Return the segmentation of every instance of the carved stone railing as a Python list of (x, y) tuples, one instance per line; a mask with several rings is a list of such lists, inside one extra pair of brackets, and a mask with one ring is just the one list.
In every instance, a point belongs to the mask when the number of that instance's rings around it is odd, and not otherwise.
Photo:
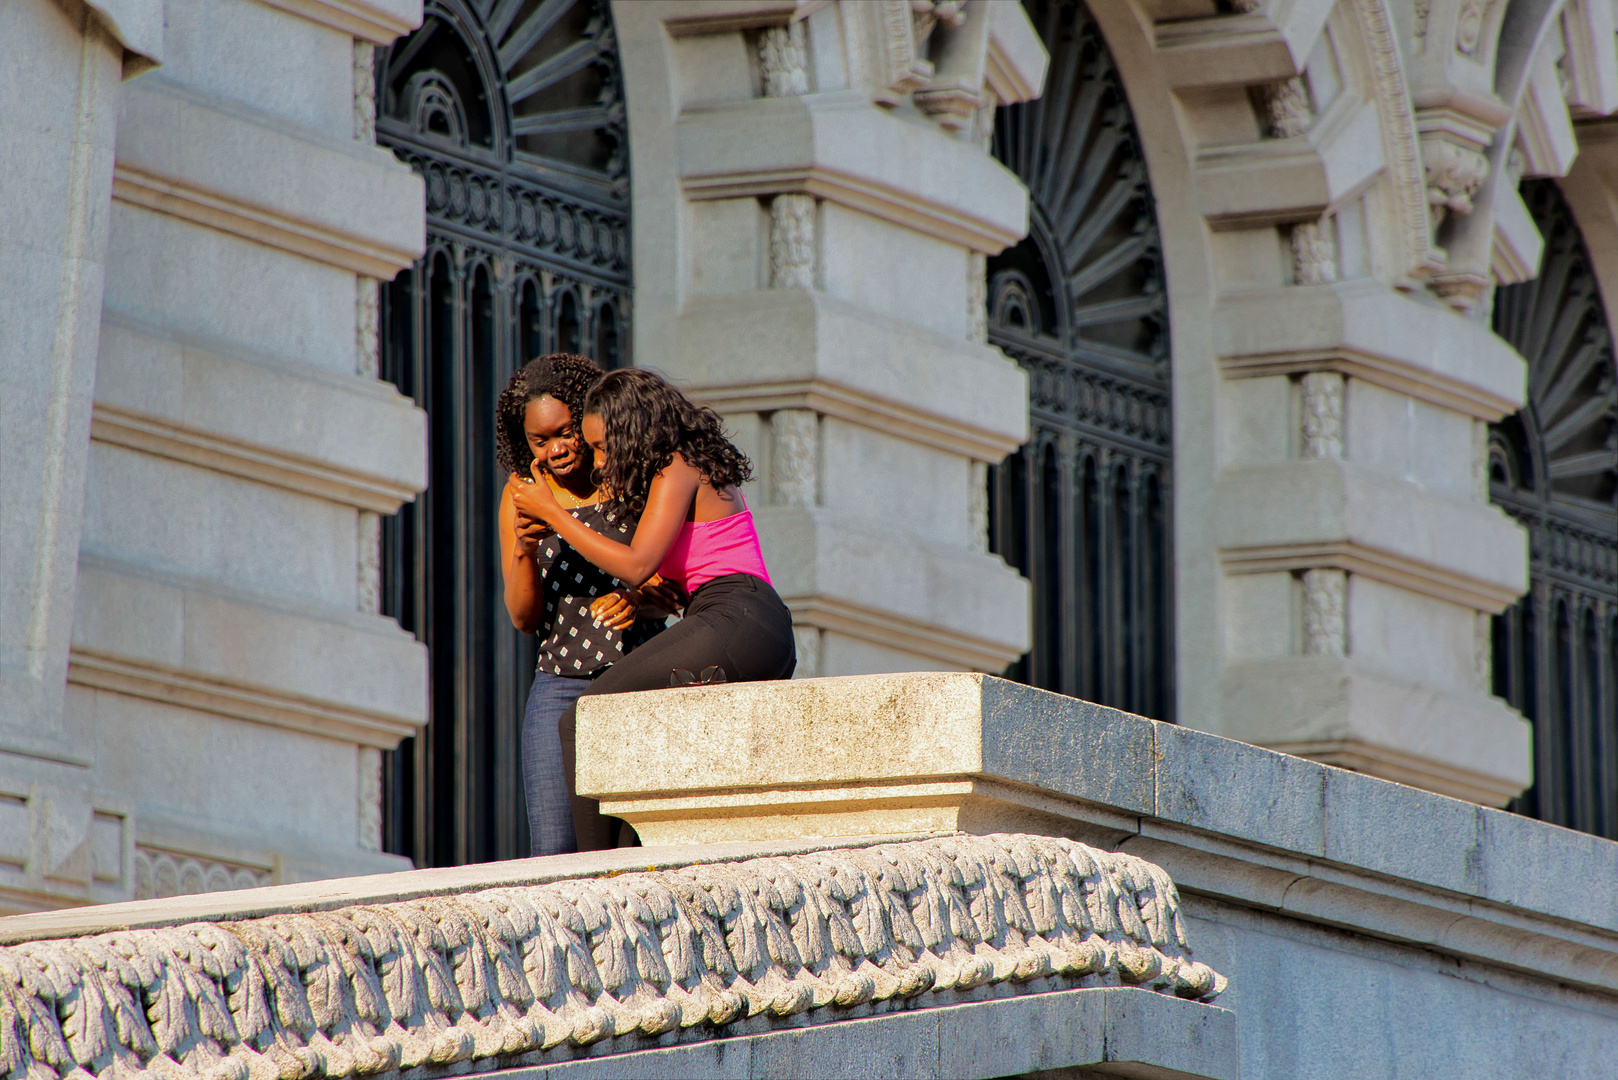
[(12, 1076), (47, 1077), (135, 1071), (236, 1080), (372, 1074), (405, 1068), (429, 1076), (564, 1060), (590, 1045), (617, 1036), (622, 1050), (743, 1033), (789, 1016), (812, 1023), (1018, 994), (1130, 984), (1204, 1002), (1221, 992), (1226, 980), (1191, 957), (1173, 882), (1151, 862), (1062, 839), (1016, 835), (955, 836), (465, 892), (403, 901), (283, 912), (259, 918), (128, 929), (66, 939), (25, 941), (0, 949), (0, 1071)]

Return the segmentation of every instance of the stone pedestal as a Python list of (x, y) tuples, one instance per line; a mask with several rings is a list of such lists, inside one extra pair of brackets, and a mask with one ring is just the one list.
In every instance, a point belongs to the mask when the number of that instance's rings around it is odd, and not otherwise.
[[(584, 700), (579, 710), (579, 790), (602, 798), (603, 812), (629, 820), (647, 844), (713, 843), (722, 841), (907, 834), (918, 832), (1026, 832), (1089, 838), (1121, 824), (1121, 812), (1152, 813), (1151, 777), (1156, 722), (992, 677), (961, 672), (812, 679), (785, 685), (763, 683)], [(637, 714), (649, 719), (630, 738), (620, 725)]]

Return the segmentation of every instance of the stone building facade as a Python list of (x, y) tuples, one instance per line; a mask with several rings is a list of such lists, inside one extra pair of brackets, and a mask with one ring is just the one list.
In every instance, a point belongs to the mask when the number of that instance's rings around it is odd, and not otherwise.
[(953, 669), (993, 672), (1492, 807), (1510, 804), (1609, 837), (1618, 831), (1618, 418), (1609, 320), (1618, 280), (1612, 121), (1618, 99), (1613, 7), (1604, 0), (940, 0), (640, 0), (16, 0), (0, 9), (3, 370), (0, 529), (0, 896), (10, 910), (266, 883), (523, 853), (512, 746), (527, 656), (493, 604), (487, 402), (521, 358), (557, 346), (663, 370), (719, 409), (758, 468), (750, 498), (797, 631), (802, 675)]

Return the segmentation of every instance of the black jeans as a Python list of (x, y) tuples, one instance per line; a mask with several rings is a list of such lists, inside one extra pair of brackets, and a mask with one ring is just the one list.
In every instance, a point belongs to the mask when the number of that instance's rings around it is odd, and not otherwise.
[[(741, 682), (790, 678), (797, 664), (790, 611), (769, 583), (747, 574), (733, 574), (704, 583), (693, 596), (681, 620), (617, 662), (588, 686), (581, 697), (688, 685), (692, 681)], [(572, 792), (576, 704), (568, 707), (560, 722), (566, 771)], [(575, 823), (579, 850), (591, 850), (611, 843), (593, 822), (579, 821), (576, 802)]]

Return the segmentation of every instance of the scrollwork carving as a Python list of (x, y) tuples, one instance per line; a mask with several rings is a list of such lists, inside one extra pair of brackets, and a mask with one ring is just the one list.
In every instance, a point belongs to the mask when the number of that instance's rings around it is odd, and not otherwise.
[(1422, 145), (1427, 185), (1427, 196), (1435, 227), (1443, 221), (1446, 212), (1469, 216), (1473, 209), (1472, 198), (1487, 177), (1489, 167), (1487, 158), (1479, 151), (1442, 138), (1424, 140)]
[(138, 845), (134, 857), (135, 899), (149, 899), (260, 887), (270, 884), (271, 875), (267, 869), (194, 856)]
[(374, 144), (376, 135), (376, 92), (374, 68), (375, 47), (371, 42), (356, 40), (353, 47), (353, 116), (354, 138), (363, 143)]
[(383, 839), (383, 764), (380, 750), (373, 747), (359, 747), (357, 757), (357, 802), (359, 847), (368, 851), (381, 851)]
[(362, 511), (357, 514), (356, 605), (357, 610), (365, 614), (375, 615), (380, 613), (381, 583), (381, 517), (375, 511)]
[(803, 1016), (809, 1023), (841, 1017), (826, 1007), (913, 1008), (929, 995), (993, 985), (997, 996), (1122, 982), (1205, 1001), (1224, 989), (1225, 979), (1192, 957), (1174, 884), (1162, 869), (1139, 858), (1053, 837), (963, 836), (482, 891), (233, 922), (127, 930), (74, 939), (29, 942), (0, 949), (0, 990), (13, 1026), (0, 1044), (0, 1067), (15, 1077), (153, 1072), (242, 1080), (405, 1071), (424, 1078), (554, 1060), (548, 1049), (673, 1032), (712, 1037), (743, 1018)]
[(772, 288), (813, 288), (815, 263), (815, 198), (805, 194), (782, 194), (771, 200), (770, 255)]
[(1305, 571), (1302, 576), (1303, 598), (1304, 655), (1344, 657), (1347, 653), (1346, 594), (1347, 574), (1340, 569), (1321, 568)]
[(1313, 459), (1340, 459), (1343, 455), (1343, 422), (1345, 391), (1345, 376), (1335, 372), (1312, 372), (1303, 376), (1301, 383), (1303, 406), (1302, 428), (1304, 456)]
[(380, 372), (379, 284), (376, 278), (360, 275), (356, 279), (356, 373), (366, 378), (377, 378)]
[(785, 97), (805, 94), (809, 91), (807, 40), (804, 21), (797, 21), (785, 26), (767, 28), (760, 33), (758, 41), (758, 55), (764, 97)]
[(1305, 133), (1314, 121), (1315, 115), (1308, 88), (1300, 76), (1267, 84), (1259, 88), (1259, 96), (1264, 108), (1266, 133), (1273, 138), (1289, 138)]
[(1290, 243), (1293, 267), (1293, 280), (1295, 284), (1308, 285), (1328, 284), (1338, 280), (1337, 251), (1334, 228), (1330, 218), (1322, 221), (1297, 223), (1290, 229)]
[(818, 416), (810, 409), (782, 409), (771, 414), (771, 487), (772, 502), (779, 505), (813, 506), (816, 502), (818, 463)]

